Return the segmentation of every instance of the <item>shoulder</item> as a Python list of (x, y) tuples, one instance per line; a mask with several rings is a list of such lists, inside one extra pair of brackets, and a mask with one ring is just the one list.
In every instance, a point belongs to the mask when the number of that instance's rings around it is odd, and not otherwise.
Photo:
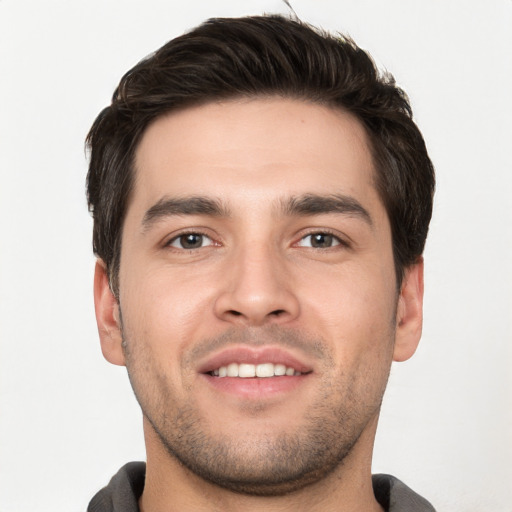
[(424, 498), (419, 495), (398, 479), (390, 475), (381, 474), (377, 474), (372, 477), (374, 493), (378, 502), (382, 505), (387, 512), (435, 512), (434, 507)]
[(138, 501), (142, 493), (144, 487), (146, 466), (144, 462), (130, 462), (122, 467), (112, 478), (107, 486), (100, 490), (92, 499), (87, 509), (87, 512), (139, 512)]

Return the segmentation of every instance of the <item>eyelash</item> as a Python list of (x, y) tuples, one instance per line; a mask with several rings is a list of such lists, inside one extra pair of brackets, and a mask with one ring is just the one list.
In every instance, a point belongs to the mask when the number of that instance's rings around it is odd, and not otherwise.
[[(211, 236), (210, 236), (204, 232), (197, 230), (191, 230), (189, 231), (181, 232), (167, 241), (164, 245), (164, 247), (173, 249), (182, 250), (193, 250), (214, 245), (220, 245), (214, 241)], [(172, 244), (178, 241), (182, 238), (192, 235), (208, 239), (211, 243), (205, 246), (203, 244), (201, 247), (195, 248), (176, 247)]]
[[(339, 246), (347, 248), (351, 246), (349, 243), (338, 235), (329, 230), (324, 229), (322, 230), (317, 230), (304, 234), (298, 241), (293, 244), (295, 246), (303, 247), (311, 249), (328, 250)], [(207, 233), (197, 230), (192, 230), (188, 231), (182, 232), (168, 240), (164, 245), (165, 247), (180, 250), (187, 250), (191, 251), (211, 246), (219, 245)], [(206, 245), (202, 245), (199, 247), (193, 247), (189, 248), (183, 247), (175, 247), (173, 244), (183, 238), (191, 235), (194, 235), (198, 237), (206, 238), (211, 242)], [(310, 237), (318, 236), (319, 235), (333, 238), (334, 244), (328, 247), (315, 247), (311, 245), (301, 245), (301, 242)]]
[(312, 249), (325, 250), (332, 249), (336, 247), (340, 247), (349, 248), (350, 244), (344, 239), (339, 236), (339, 234), (335, 233), (330, 230), (326, 229), (321, 229), (319, 230), (315, 230), (305, 234), (293, 245), (299, 245), (301, 241), (302, 241), (309, 237), (313, 237), (316, 235), (320, 235), (332, 237), (336, 243), (330, 247), (322, 248), (317, 248), (309, 246), (301, 246)]

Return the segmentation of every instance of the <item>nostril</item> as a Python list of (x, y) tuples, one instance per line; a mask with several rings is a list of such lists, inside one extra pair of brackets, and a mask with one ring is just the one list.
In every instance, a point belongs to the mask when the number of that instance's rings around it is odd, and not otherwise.
[[(269, 316), (273, 316), (277, 317), (285, 313), (285, 310), (283, 309), (278, 309), (280, 310), (275, 310), (270, 312), (268, 315)], [(227, 313), (233, 316), (241, 316), (244, 315), (240, 312), (236, 310), (231, 310), (227, 311)]]

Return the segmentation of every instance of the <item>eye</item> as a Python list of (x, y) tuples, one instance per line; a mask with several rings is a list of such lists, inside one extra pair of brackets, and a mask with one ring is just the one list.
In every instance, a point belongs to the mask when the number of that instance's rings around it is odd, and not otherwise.
[(199, 233), (186, 233), (172, 239), (167, 245), (175, 248), (188, 250), (197, 249), (212, 245), (213, 241), (207, 236)]
[(328, 233), (318, 232), (320, 233), (313, 233), (306, 236), (301, 239), (298, 244), (301, 247), (307, 247), (324, 249), (340, 245), (342, 244), (341, 240), (332, 234)]

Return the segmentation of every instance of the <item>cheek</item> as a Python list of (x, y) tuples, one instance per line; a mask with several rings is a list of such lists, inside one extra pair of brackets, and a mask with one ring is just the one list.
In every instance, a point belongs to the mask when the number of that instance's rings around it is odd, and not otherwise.
[(132, 386), (139, 401), (145, 410), (151, 411), (153, 407), (160, 407), (159, 402), (171, 402), (179, 398), (179, 394), (170, 398), (169, 393), (174, 393), (183, 388), (184, 378), (180, 363), (184, 346), (183, 340), (188, 339), (186, 326), (188, 306), (185, 300), (176, 300), (171, 288), (157, 276), (146, 273), (142, 279), (125, 279), (120, 295), (127, 368)]
[(125, 324), (132, 334), (146, 343), (151, 342), (153, 349), (163, 353), (173, 354), (175, 359), (194, 339), (209, 334), (207, 318), (213, 302), (214, 286), (196, 273), (175, 272), (165, 267), (125, 276), (121, 290), (121, 302)]
[(394, 337), (394, 326), (396, 297), (394, 287), (394, 274), (386, 271), (381, 272), (377, 267), (373, 273), (353, 267), (342, 271), (327, 273), (304, 286), (301, 294), (303, 306), (303, 318), (305, 325), (315, 325), (318, 334), (331, 342), (337, 351), (343, 352), (343, 357), (349, 357), (350, 352), (354, 358), (359, 354), (368, 356), (373, 353), (379, 357), (384, 353), (391, 353)]

